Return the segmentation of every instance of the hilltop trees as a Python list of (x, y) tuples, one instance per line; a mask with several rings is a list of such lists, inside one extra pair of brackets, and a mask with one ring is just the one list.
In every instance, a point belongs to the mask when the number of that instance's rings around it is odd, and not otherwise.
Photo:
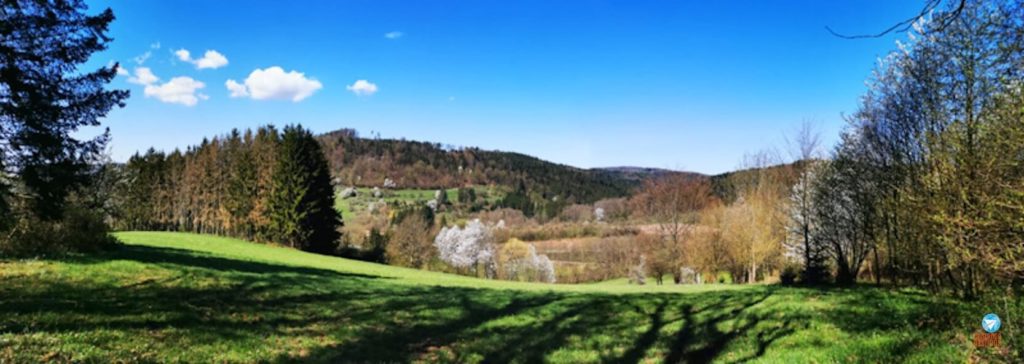
[(122, 180), (118, 188), (119, 213), (115, 220), (118, 226), (129, 229), (172, 230), (217, 234), (264, 242), (272, 242), (319, 253), (333, 253), (337, 246), (340, 217), (333, 207), (333, 189), (322, 150), (312, 134), (300, 126), (288, 126), (281, 133), (271, 126), (259, 128), (255, 133), (233, 131), (225, 137), (207, 140), (183, 153), (176, 151), (170, 154), (149, 150), (146, 154), (133, 156), (125, 166)]

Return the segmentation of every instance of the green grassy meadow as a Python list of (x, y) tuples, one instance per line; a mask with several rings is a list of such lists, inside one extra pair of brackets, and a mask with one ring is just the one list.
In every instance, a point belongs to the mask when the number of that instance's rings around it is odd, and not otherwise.
[(0, 362), (419, 362), (725, 362), (789, 363), (794, 362), (963, 362), (977, 355), (968, 340), (982, 314), (965, 304), (912, 291), (894, 291), (865, 287), (821, 290), (760, 285), (634, 286), (621, 281), (580, 285), (551, 285), (487, 280), (373, 264), (223, 238), (182, 233), (128, 232), (116, 234), (126, 244), (112, 252), (52, 260), (0, 261)]
[[(430, 200), (434, 199), (435, 190), (429, 189), (412, 189), (382, 190), (383, 197), (379, 198), (374, 198), (372, 194), (372, 188), (357, 188), (357, 196), (348, 198), (342, 198), (339, 193), (335, 197), (335, 209), (341, 212), (343, 220), (348, 221), (352, 220), (356, 215), (366, 211), (369, 204), (381, 199), (388, 203), (396, 202), (405, 203), (425, 203)], [(446, 194), (449, 201), (456, 201), (458, 194), (458, 189), (453, 188), (451, 189), (446, 189)]]

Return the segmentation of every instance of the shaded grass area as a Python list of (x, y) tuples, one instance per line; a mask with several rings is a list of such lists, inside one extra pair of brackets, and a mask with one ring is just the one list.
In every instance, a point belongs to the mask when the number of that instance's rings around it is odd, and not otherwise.
[(280, 249), (239, 243), (210, 244), (213, 238), (184, 234), (120, 234), (130, 244), (108, 254), (51, 261), (0, 262), (0, 362), (72, 361), (77, 362), (415, 362), (691, 362), (963, 362), (970, 349), (965, 337), (975, 326), (963, 327), (964, 306), (913, 292), (893, 292), (869, 288), (818, 290), (758, 286), (699, 292), (638, 291), (637, 286), (615, 290), (582, 286), (508, 285), (462, 277), (444, 280), (436, 273), (421, 275), (384, 266), (365, 266), (335, 258), (291, 254)]

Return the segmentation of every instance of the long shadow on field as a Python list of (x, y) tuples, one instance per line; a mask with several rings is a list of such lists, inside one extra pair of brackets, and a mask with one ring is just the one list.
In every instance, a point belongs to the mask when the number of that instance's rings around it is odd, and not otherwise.
[[(751, 315), (739, 317), (744, 311), (764, 301), (771, 295), (771, 291), (761, 295), (738, 300), (731, 300), (723, 297), (716, 302), (709, 306), (698, 308), (690, 306), (685, 311), (685, 325), (676, 333), (676, 338), (665, 361), (671, 363), (683, 362), (692, 363), (706, 363), (717, 357), (733, 339), (744, 335), (760, 321), (758, 317)], [(735, 323), (742, 322), (741, 324), (733, 324), (731, 330), (724, 332), (718, 328), (723, 320), (731, 320)], [(701, 313), (707, 314), (698, 321), (696, 315)], [(696, 343), (704, 344), (696, 347), (692, 347)]]
[[(152, 267), (144, 270), (127, 269), (118, 280), (105, 273), (100, 280), (45, 274), (26, 279), (0, 278), (0, 332), (29, 337), (76, 334), (90, 338), (102, 355), (89, 361), (117, 360), (126, 352), (157, 345), (153, 352), (184, 354), (185, 361), (212, 362), (225, 350), (257, 350), (258, 354), (236, 353), (235, 358), (272, 362), (392, 362), (428, 361), (505, 363), (562, 362), (711, 362), (729, 352), (729, 362), (760, 358), (777, 341), (815, 321), (823, 321), (853, 335), (874, 330), (901, 331), (905, 325), (949, 325), (941, 322), (919, 321), (941, 317), (924, 302), (888, 302), (892, 295), (870, 290), (846, 291), (779, 289), (771, 287), (692, 294), (580, 294), (404, 285), (393, 283), (391, 279), (318, 269), (235, 260), (174, 249), (131, 246), (104, 256), (71, 260), (84, 265), (120, 260), (137, 261)], [(816, 312), (779, 311), (779, 302), (826, 299), (834, 305)], [(912, 352), (917, 341), (908, 340), (895, 343), (897, 350)], [(38, 344), (44, 353), (54, 344)], [(877, 361), (902, 358), (882, 355)], [(113, 331), (124, 335), (95, 335)]]
[(106, 261), (110, 259), (122, 259), (164, 266), (179, 266), (212, 270), (216, 271), (258, 274), (289, 274), (310, 275), (319, 277), (388, 279), (378, 276), (335, 271), (331, 270), (266, 263), (217, 257), (183, 249), (139, 246), (122, 246), (101, 259), (95, 258), (77, 258), (76, 261), (84, 263)]

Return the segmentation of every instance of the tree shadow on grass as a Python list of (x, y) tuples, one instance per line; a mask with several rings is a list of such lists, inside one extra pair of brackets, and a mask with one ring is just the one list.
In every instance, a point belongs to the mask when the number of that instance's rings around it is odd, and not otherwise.
[[(666, 363), (708, 363), (714, 359), (735, 339), (744, 335), (758, 324), (761, 319), (753, 314), (740, 317), (741, 313), (767, 300), (774, 293), (770, 290), (757, 295), (738, 297), (721, 295), (717, 301), (709, 306), (699, 307), (689, 306), (684, 312), (685, 319), (682, 327), (676, 334), (676, 338), (669, 353), (665, 358)], [(726, 320), (734, 320), (732, 329), (724, 332), (719, 327), (720, 323)], [(706, 314), (700, 319), (696, 316), (700, 313)], [(764, 355), (761, 349), (759, 355)]]
[(379, 276), (306, 267), (302, 267), (220, 257), (182, 249), (131, 245), (127, 245), (101, 256), (81, 256), (70, 259), (71, 262), (84, 263), (97, 263), (112, 260), (128, 260), (163, 266), (186, 267), (203, 269), (216, 271), (257, 274), (293, 274), (329, 278), (392, 279)]
[[(908, 320), (924, 311), (913, 300), (908, 307), (886, 304), (865, 306), (863, 301), (885, 301), (885, 292), (842, 292), (787, 290), (765, 287), (735, 291), (692, 294), (609, 294), (538, 292), (393, 284), (386, 278), (327, 270), (230, 259), (175, 249), (131, 246), (101, 257), (76, 258), (75, 263), (89, 264), (117, 260), (136, 261), (161, 268), (135, 280), (83, 281), (57, 276), (41, 276), (38, 282), (21, 281), (0, 287), (0, 331), (21, 335), (77, 333), (87, 334), (105, 330), (125, 333), (119, 341), (104, 342), (93, 361), (116, 359), (142, 342), (161, 340), (168, 346), (157, 353), (185, 354), (189, 361), (216, 361), (223, 350), (256, 350), (257, 356), (246, 351), (235, 357), (272, 362), (347, 362), (474, 361), (493, 362), (594, 361), (635, 363), (657, 358), (665, 362), (701, 363), (721, 359), (724, 352), (736, 352), (742, 361), (761, 358), (774, 343), (799, 329), (798, 324), (812, 319), (798, 312), (780, 313), (762, 303), (781, 292), (788, 299), (800, 300), (809, 295), (832, 295), (839, 307), (821, 312), (816, 319), (832, 320), (839, 329), (854, 333), (872, 330), (864, 315)], [(910, 342), (900, 342), (898, 347), (910, 350)]]

